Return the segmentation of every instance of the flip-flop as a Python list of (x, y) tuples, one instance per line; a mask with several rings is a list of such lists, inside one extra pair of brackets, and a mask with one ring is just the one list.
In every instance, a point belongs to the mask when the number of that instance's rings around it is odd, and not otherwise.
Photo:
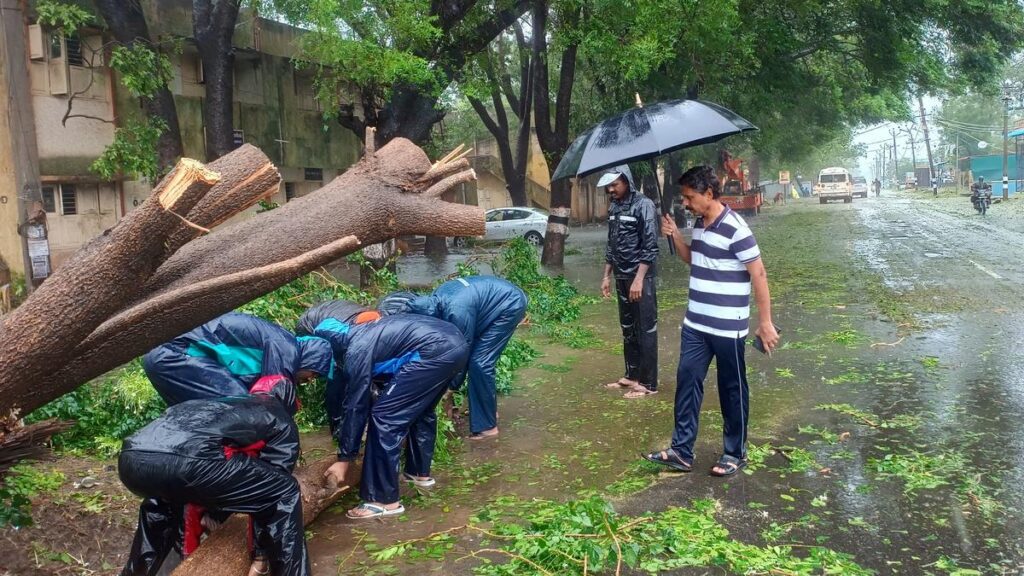
[[(654, 463), (666, 466), (680, 472), (692, 472), (692, 459), (688, 461), (679, 456), (671, 447), (664, 450), (641, 455), (644, 459)], [(662, 452), (666, 454), (666, 458), (661, 457)]]
[(406, 472), (403, 472), (403, 476), (405, 480), (413, 484), (418, 487), (428, 488), (436, 485), (436, 480), (432, 477), (428, 477), (425, 479), (415, 476)]
[(475, 433), (468, 437), (471, 440), (475, 441), (479, 441), (491, 439), (499, 437), (499, 433), (485, 435), (480, 433)]
[[(747, 459), (741, 459), (728, 455), (723, 454), (714, 467), (711, 468), (710, 475), (718, 477), (723, 477), (730, 476), (736, 473), (747, 465)], [(720, 468), (724, 470), (724, 472), (717, 472), (715, 468)]]
[[(357, 520), (361, 520), (377, 518), (400, 515), (405, 512), (404, 506), (400, 504), (397, 508), (390, 510), (378, 505), (366, 503), (362, 503), (354, 509), (345, 513), (347, 518)], [(353, 510), (367, 510), (373, 513), (369, 515), (352, 515)]]
[(615, 382), (608, 383), (604, 385), (605, 388), (612, 389), (631, 388), (635, 384), (628, 383), (624, 383), (620, 380)]

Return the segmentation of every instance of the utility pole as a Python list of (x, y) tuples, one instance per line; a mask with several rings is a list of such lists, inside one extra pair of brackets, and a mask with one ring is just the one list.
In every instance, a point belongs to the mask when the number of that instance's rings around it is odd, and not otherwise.
[(960, 133), (956, 132), (955, 165), (954, 172), (956, 179), (956, 190), (958, 194), (960, 193), (962, 184), (962, 176), (960, 166), (960, 159), (959, 155), (960, 149)]
[(889, 131), (893, 140), (892, 148), (893, 160), (893, 172), (894, 176), (893, 181), (893, 185), (898, 187), (898, 183), (899, 177), (897, 151), (897, 141), (896, 137), (899, 131), (896, 127), (891, 127)]
[(935, 167), (933, 160), (932, 150), (930, 144), (929, 133), (923, 103), (923, 99), (920, 91), (917, 96), (923, 132), (926, 146), (929, 168), (929, 178), (931, 186), (933, 192), (933, 196), (937, 196), (937, 189), (938, 185), (936, 180)]

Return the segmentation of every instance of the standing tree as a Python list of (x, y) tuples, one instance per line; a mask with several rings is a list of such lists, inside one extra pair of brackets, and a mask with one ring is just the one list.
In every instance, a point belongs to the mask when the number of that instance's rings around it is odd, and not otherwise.
[[(531, 129), (531, 105), (533, 98), (531, 87), (531, 54), (522, 28), (518, 22), (513, 25), (514, 36), (504, 35), (495, 40), (491, 48), (477, 59), (482, 79), (478, 86), (466, 86), (467, 98), (475, 112), (496, 140), (503, 174), (513, 206), (529, 206), (529, 200), (526, 188)], [(505, 102), (518, 123), (514, 144)], [(517, 77), (514, 82), (508, 68), (518, 69)], [(483, 96), (490, 98), (490, 108), (481, 100)], [(473, 92), (480, 92), (479, 97)]]

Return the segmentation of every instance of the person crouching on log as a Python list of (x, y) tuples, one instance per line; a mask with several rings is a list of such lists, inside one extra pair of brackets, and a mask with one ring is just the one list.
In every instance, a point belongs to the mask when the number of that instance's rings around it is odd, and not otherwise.
[[(442, 284), (429, 296), (419, 296), (406, 292), (394, 293), (384, 298), (378, 308), (384, 314), (407, 312), (439, 318), (455, 325), (462, 333), (471, 349), (468, 365), (469, 384), (468, 389), (471, 440), (478, 440), (496, 437), (499, 433), (497, 419), (496, 367), (499, 358), (509, 342), (516, 328), (525, 316), (528, 302), (525, 292), (511, 282), (492, 276), (472, 276), (450, 280)], [(467, 376), (464, 372), (457, 375), (450, 384), (453, 391), (461, 388)]]
[(322, 339), (313, 337), (299, 338), (278, 325), (244, 313), (231, 312), (210, 321), (148, 352), (143, 358), (144, 370), (160, 396), (170, 406), (188, 400), (207, 399), (246, 394), (284, 377), (296, 385), (316, 377), (329, 375), (332, 359), (330, 345)]
[[(402, 446), (406, 439), (404, 480), (421, 487), (433, 486), (436, 482), (430, 475), (437, 425), (435, 409), (452, 378), (465, 368), (470, 348), (456, 327), (445, 321), (423, 316), (399, 315), (361, 324), (346, 324), (330, 317), (315, 327), (314, 334), (330, 341), (340, 372), (339, 377), (328, 379), (328, 397), (340, 398), (341, 407), (331, 409), (333, 434), (339, 446), (338, 459), (324, 474), (330, 483), (343, 484), (352, 461), (357, 457), (363, 434), (366, 429), (366, 444), (360, 488), (363, 503), (347, 512), (349, 519), (365, 519), (399, 515), (405, 512), (399, 496), (399, 469)], [(340, 393), (329, 389), (333, 386), (342, 386)]]
[[(199, 533), (188, 524), (197, 522), (202, 508), (224, 512), (249, 514), (255, 553), (250, 575), (309, 576), (310, 568), (305, 545), (299, 484), (291, 473), (299, 456), (299, 434), (293, 419), (297, 406), (295, 386), (288, 380), (280, 377), (271, 387), (254, 395), (182, 402), (167, 409), (163, 415), (124, 441), (118, 464), (120, 479), (128, 489), (144, 499), (140, 506), (138, 526), (122, 576), (155, 576), (171, 549), (181, 549), (187, 555), (198, 545)], [(184, 543), (180, 535), (184, 524)]]

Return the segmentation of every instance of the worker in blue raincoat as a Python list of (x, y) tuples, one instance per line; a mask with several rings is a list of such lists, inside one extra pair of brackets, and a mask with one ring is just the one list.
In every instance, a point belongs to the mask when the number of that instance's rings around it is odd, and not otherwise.
[(333, 356), (329, 344), (323, 339), (312, 337), (295, 337), (292, 333), (277, 325), (248, 314), (231, 312), (208, 322), (148, 352), (143, 358), (144, 371), (168, 406), (192, 399), (208, 399), (250, 393), (254, 388), (272, 385), (277, 379), (286, 379), (296, 385), (317, 376), (328, 376)]
[[(492, 276), (471, 276), (442, 283), (430, 296), (419, 296), (409, 293), (395, 293), (385, 298), (378, 307), (384, 314), (406, 312), (435, 317), (454, 324), (462, 333), (471, 349), (468, 365), (470, 425), (471, 439), (483, 439), (498, 435), (497, 410), (496, 369), (498, 360), (525, 315), (528, 301), (525, 293), (517, 286), (503, 279)], [(452, 389), (461, 388), (467, 374), (461, 372), (452, 382)]]
[(163, 415), (124, 441), (118, 464), (119, 477), (127, 488), (144, 499), (140, 506), (138, 526), (122, 576), (155, 576), (172, 548), (189, 555), (199, 543), (199, 531), (191, 531), (189, 524), (199, 522), (188, 511), (197, 507), (228, 513), (243, 513), (251, 516), (252, 543), (256, 551), (251, 572), (279, 576), (308, 576), (311, 572), (304, 539), (300, 490), (292, 471), (299, 456), (299, 434), (293, 419), (297, 404), (294, 385), (286, 379), (278, 379), (275, 385), (254, 395), (187, 401), (171, 406)]
[(340, 408), (333, 410), (333, 434), (338, 444), (338, 462), (329, 468), (324, 476), (339, 484), (343, 483), (351, 462), (357, 457), (365, 429), (366, 443), (360, 488), (363, 503), (347, 512), (349, 518), (362, 519), (399, 515), (405, 512), (399, 497), (399, 470), (402, 445), (406, 439), (404, 480), (425, 488), (436, 484), (430, 473), (436, 436), (436, 407), (452, 378), (464, 369), (469, 351), (468, 346), (456, 327), (439, 319), (400, 314), (361, 324), (348, 324), (329, 317), (316, 326), (313, 334), (328, 340), (333, 348), (340, 376), (328, 380), (328, 386), (338, 382), (342, 387)]

